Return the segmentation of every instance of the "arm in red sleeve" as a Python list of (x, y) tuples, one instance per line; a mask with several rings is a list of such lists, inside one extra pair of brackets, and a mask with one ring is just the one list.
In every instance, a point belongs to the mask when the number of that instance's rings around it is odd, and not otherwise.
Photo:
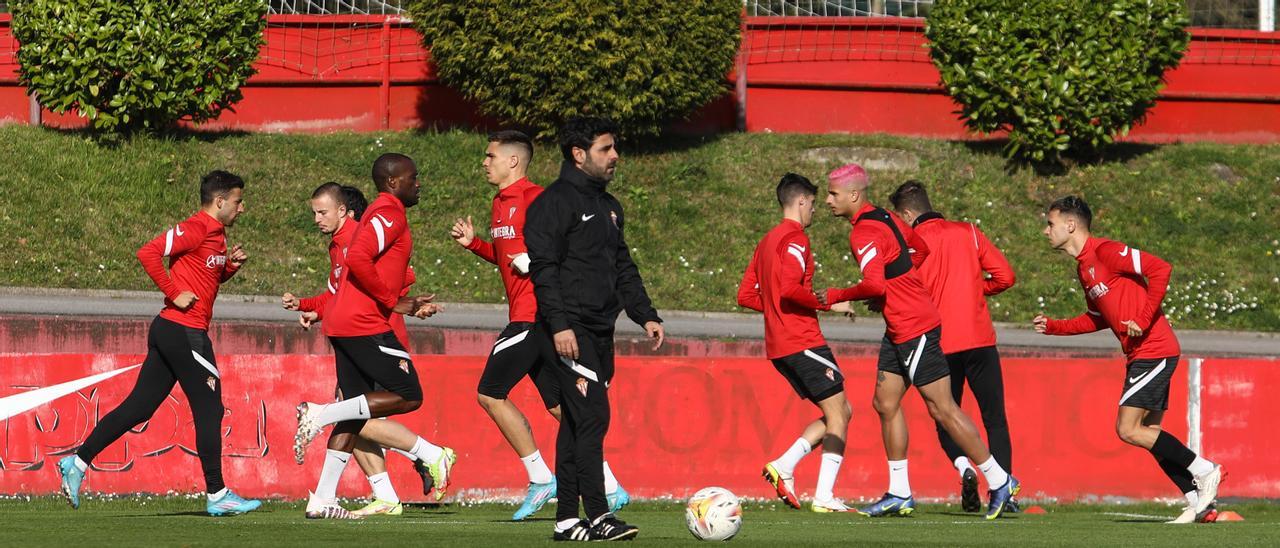
[(1146, 331), (1154, 321), (1166, 294), (1172, 271), (1171, 265), (1157, 256), (1129, 247), (1118, 250), (1119, 245), (1108, 245), (1099, 249), (1097, 253), (1100, 262), (1117, 272), (1146, 278), (1147, 300), (1137, 318), (1132, 318), (1142, 330)]
[(238, 271), (241, 267), (233, 265), (230, 261), (228, 261), (222, 274), (220, 278), (220, 283), (224, 283), (230, 280)]
[(738, 290), (737, 299), (737, 305), (760, 312), (764, 311), (763, 301), (756, 273), (756, 258), (754, 253), (744, 273)]
[(498, 264), (495, 253), (495, 249), (492, 243), (486, 241), (476, 236), (466, 248), (483, 259), (493, 264)]
[(386, 309), (393, 309), (399, 300), (399, 288), (390, 289), (379, 276), (374, 264), (374, 259), (379, 256), (403, 234), (407, 222), (402, 214), (392, 221), (391, 226), (379, 225), (383, 238), (378, 238), (378, 231), (372, 223), (379, 223), (379, 219), (370, 219), (368, 229), (358, 231), (356, 237), (349, 247), (344, 267), (348, 270), (347, 281), (367, 294)]
[[(803, 308), (818, 310), (829, 310), (829, 306), (823, 306), (814, 294), (809, 285), (805, 283), (807, 276), (812, 275), (808, 271), (808, 262), (806, 254), (793, 247), (789, 242), (782, 246), (778, 260), (782, 270), (778, 275), (780, 298)], [(807, 249), (810, 243), (806, 239), (796, 242), (799, 247)]]
[(184, 222), (179, 224), (140, 247), (136, 255), (147, 274), (168, 300), (172, 300), (187, 289), (176, 287), (165, 268), (163, 258), (169, 256), (179, 256), (196, 247), (202, 242), (206, 232), (203, 224), (192, 222)]
[(304, 298), (299, 300), (299, 306), (298, 310), (302, 312), (308, 312), (312, 311), (317, 312), (321, 312), (332, 294), (327, 290), (311, 297)]
[(1045, 335), (1073, 335), (1096, 332), (1108, 327), (1101, 315), (1090, 309), (1086, 313), (1071, 319), (1063, 320), (1047, 320)]
[(1006, 258), (998, 248), (992, 244), (982, 231), (971, 225), (975, 238), (980, 266), (984, 272), (990, 274), (990, 278), (983, 281), (983, 296), (992, 296), (1007, 290), (1015, 284), (1016, 277), (1014, 272)]
[(863, 279), (855, 286), (843, 289), (831, 288), (827, 289), (826, 300), (828, 305), (844, 301), (861, 300), (883, 297), (886, 292), (886, 281), (884, 277), (884, 259), (880, 249), (884, 245), (872, 236), (864, 234), (852, 234), (851, 239), (855, 255), (858, 260)]

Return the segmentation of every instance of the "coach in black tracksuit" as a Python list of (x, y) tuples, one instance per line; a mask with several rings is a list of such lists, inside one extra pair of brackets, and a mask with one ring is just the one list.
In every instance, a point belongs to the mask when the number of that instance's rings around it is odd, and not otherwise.
[[(613, 338), (615, 320), (622, 309), (660, 345), (664, 336), (661, 320), (650, 301), (623, 236), (625, 221), (620, 203), (606, 191), (618, 159), (615, 142), (616, 127), (599, 118), (580, 118), (569, 121), (561, 130), (559, 140), (565, 158), (560, 175), (529, 207), (524, 230), (538, 310), (538, 329), (546, 352), (557, 354), (563, 416), (557, 438), (556, 473), (558, 482), (556, 540), (618, 540), (635, 536), (639, 530), (620, 521), (608, 512), (602, 471), (604, 438), (611, 418), (607, 391), (614, 373)], [(580, 496), (588, 521), (579, 521), (578, 504)]]

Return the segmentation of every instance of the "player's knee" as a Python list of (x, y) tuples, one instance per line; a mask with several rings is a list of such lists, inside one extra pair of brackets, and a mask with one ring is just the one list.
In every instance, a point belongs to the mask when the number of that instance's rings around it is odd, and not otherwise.
[(477, 398), (479, 405), (487, 411), (490, 414), (494, 413), (502, 400), (483, 394), (478, 394)]
[(927, 402), (927, 407), (931, 417), (938, 422), (943, 422), (951, 420), (955, 414), (959, 413), (959, 408), (952, 402), (931, 402)]
[(893, 415), (897, 413), (899, 408), (899, 403), (891, 400), (879, 398), (873, 398), (873, 407), (878, 414), (883, 417)]
[(1118, 437), (1124, 442), (1131, 445), (1139, 445), (1139, 428), (1132, 425), (1124, 424), (1117, 424), (1116, 431)]

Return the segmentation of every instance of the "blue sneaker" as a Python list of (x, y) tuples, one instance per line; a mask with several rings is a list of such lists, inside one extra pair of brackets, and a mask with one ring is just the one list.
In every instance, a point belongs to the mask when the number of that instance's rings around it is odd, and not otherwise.
[(620, 484), (615, 492), (606, 495), (610, 513), (616, 513), (629, 504), (630, 500), (628, 493)]
[(869, 506), (856, 510), (859, 514), (869, 517), (878, 517), (895, 515), (902, 516), (908, 516), (913, 513), (915, 506), (914, 498), (909, 496), (905, 498), (895, 496), (886, 492), (879, 501)]
[(64, 496), (72, 507), (78, 509), (79, 503), (79, 493), (85, 474), (75, 465), (76, 455), (71, 455), (63, 458), (58, 461), (58, 468), (61, 480), (61, 491)]
[(207, 513), (211, 516), (228, 516), (246, 513), (261, 507), (261, 501), (255, 500), (245, 499), (228, 490), (222, 498), (215, 500), (210, 498), (207, 503)]
[(1020, 482), (1016, 479), (1011, 474), (1005, 484), (999, 488), (990, 490), (989, 495), (990, 503), (985, 518), (989, 520), (997, 519), (1004, 512), (1012, 497), (1018, 494), (1020, 490)]
[(552, 481), (545, 483), (530, 483), (528, 487), (528, 492), (522, 504), (512, 516), (512, 521), (520, 521), (525, 519), (539, 511), (551, 498), (555, 496), (557, 489), (557, 482), (553, 476)]

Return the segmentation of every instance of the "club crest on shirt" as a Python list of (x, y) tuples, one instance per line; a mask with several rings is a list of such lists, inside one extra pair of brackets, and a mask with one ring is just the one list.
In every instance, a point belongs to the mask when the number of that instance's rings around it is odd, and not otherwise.
[(610, 214), (613, 225), (614, 224), (615, 228), (619, 228), (618, 221), (618, 216), (616, 212), (611, 210)]
[(834, 381), (835, 379), (834, 371), (830, 369), (826, 369), (828, 370), (825, 372), (826, 376), (829, 380)]
[(584, 378), (580, 378), (576, 382), (576, 387), (583, 397), (587, 396), (588, 385), (588, 381)]
[(508, 220), (514, 219), (514, 215), (517, 209), (518, 208), (513, 206), (509, 208)]
[(1091, 280), (1096, 279), (1095, 272), (1095, 268), (1091, 266), (1088, 270)]
[(211, 391), (216, 391), (216, 378), (213, 376), (209, 376), (206, 381), (206, 383), (209, 387)]
[(399, 367), (404, 373), (409, 373), (409, 362), (402, 358), (399, 362)]

